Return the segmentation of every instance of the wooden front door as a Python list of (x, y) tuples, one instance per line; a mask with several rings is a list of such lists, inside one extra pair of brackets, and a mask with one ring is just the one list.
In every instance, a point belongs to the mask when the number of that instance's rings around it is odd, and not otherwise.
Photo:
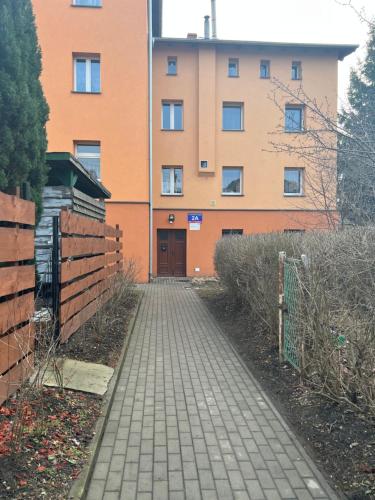
[(186, 230), (166, 230), (162, 229), (157, 232), (158, 238), (157, 237), (158, 253), (158, 276), (181, 277), (186, 277)]

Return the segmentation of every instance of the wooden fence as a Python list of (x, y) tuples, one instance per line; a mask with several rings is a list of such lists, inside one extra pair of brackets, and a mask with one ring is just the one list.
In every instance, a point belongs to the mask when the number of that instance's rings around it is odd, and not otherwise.
[(104, 223), (63, 210), (60, 215), (59, 239), (60, 245), (60, 250), (59, 254), (60, 262), (59, 278), (58, 317), (60, 341), (65, 342), (112, 297), (114, 289), (111, 285), (116, 276), (123, 269), (123, 256), (121, 252), (122, 246), (121, 240), (122, 234), (118, 227), (114, 228)]
[(35, 281), (34, 246), (35, 205), (31, 202), (22, 200), (16, 197), (0, 193), (0, 405), (12, 394), (16, 391), (31, 372), (33, 365), (33, 356), (35, 333), (34, 324), (30, 321), (34, 313), (34, 295)]

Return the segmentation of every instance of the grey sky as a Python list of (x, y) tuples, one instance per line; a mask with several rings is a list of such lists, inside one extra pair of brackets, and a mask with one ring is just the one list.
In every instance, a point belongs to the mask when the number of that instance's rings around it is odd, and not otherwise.
[[(344, 62), (339, 64), (339, 86), (340, 98), (344, 99), (351, 67), (356, 65), (359, 56), (363, 56), (368, 28), (349, 7), (340, 6), (333, 0), (217, 0), (218, 36), (224, 39), (235, 39), (323, 43), (340, 43), (359, 44), (363, 47), (354, 54), (346, 58)], [(211, 0), (163, 0), (164, 5), (163, 36), (185, 37), (188, 32), (197, 32), (199, 36), (203, 35), (203, 16), (211, 13)], [(364, 8), (368, 18), (375, 16), (375, 0), (352, 0), (353, 5), (359, 9)]]

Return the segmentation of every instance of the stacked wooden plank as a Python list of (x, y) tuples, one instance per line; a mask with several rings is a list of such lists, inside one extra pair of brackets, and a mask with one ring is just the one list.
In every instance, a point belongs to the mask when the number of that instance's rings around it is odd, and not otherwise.
[(34, 294), (35, 282), (34, 249), (35, 204), (0, 192), (0, 405), (4, 402), (10, 395), (18, 389), (23, 382), (29, 376), (33, 366), (33, 355), (35, 334), (34, 325), (31, 321), (34, 311)]
[(65, 342), (112, 297), (114, 290), (113, 281), (118, 273), (122, 271), (123, 261), (121, 238), (122, 234), (118, 227), (114, 228), (104, 223), (75, 214), (66, 210), (62, 210), (60, 216), (60, 230), (61, 234), (60, 247), (61, 266), (60, 271), (60, 307), (59, 318), (61, 343)]

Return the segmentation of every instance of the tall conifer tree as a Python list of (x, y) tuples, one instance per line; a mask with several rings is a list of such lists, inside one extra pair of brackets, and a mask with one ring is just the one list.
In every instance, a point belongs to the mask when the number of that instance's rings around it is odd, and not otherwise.
[(370, 29), (366, 57), (357, 70), (352, 71), (348, 95), (349, 107), (343, 113), (341, 117), (341, 123), (345, 132), (340, 138), (339, 147), (339, 204), (344, 222), (361, 225), (375, 223), (375, 24)]
[(46, 123), (48, 119), (48, 106), (44, 97), (40, 81), (41, 67), (41, 55), (36, 33), (35, 21), (32, 9), (31, 0), (0, 0), (0, 190), (11, 192), (17, 187), (25, 188), (29, 187), (32, 199), (36, 202), (39, 215), (41, 210), (41, 192), (46, 180), (47, 169), (45, 159), (47, 145), (46, 132)]

